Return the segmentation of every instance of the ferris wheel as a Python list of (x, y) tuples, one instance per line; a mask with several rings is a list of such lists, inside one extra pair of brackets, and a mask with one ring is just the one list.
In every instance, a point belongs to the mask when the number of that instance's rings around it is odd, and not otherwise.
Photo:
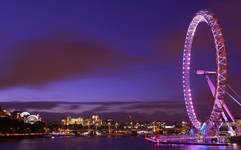
[[(224, 38), (219, 24), (217, 19), (214, 14), (208, 11), (199, 11), (196, 15), (192, 20), (187, 31), (184, 45), (183, 58), (182, 72), (183, 78), (183, 89), (185, 104), (188, 116), (192, 124), (196, 129), (201, 130), (205, 127), (211, 129), (217, 130), (220, 126), (221, 122), (229, 122), (228, 119), (231, 119), (232, 123), (236, 121), (225, 103), (226, 90), (227, 84), (227, 61), (226, 48), (224, 42)], [(216, 51), (216, 71), (196, 70), (196, 74), (205, 76), (214, 99), (214, 104), (209, 119), (204, 122), (199, 121), (196, 114), (193, 102), (191, 89), (190, 74), (192, 69), (191, 66), (191, 56), (192, 44), (196, 29), (201, 22), (205, 22), (211, 29), (214, 40)], [(209, 76), (212, 75), (216, 75), (216, 82), (214, 85)], [(230, 125), (228, 125), (231, 132), (235, 132)]]

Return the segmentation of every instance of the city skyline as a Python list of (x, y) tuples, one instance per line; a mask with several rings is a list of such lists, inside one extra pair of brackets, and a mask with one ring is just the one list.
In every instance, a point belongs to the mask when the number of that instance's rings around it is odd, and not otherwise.
[[(107, 1), (84, 2), (72, 1), (71, 3), (65, 2), (54, 2), (42, 1), (38, 3), (25, 1), (12, 3), (6, 2), (1, 5), (0, 14), (2, 21), (0, 28), (2, 38), (0, 46), (1, 55), (0, 60), (0, 102), (49, 102), (53, 101), (85, 103), (105, 102), (109, 103), (122, 102), (126, 103), (137, 102), (151, 103), (154, 101), (184, 104), (182, 89), (182, 59), (184, 39), (188, 25), (197, 11), (203, 9), (211, 9), (218, 17), (224, 34), (228, 57), (228, 82), (235, 90), (240, 91), (241, 73), (239, 67), (240, 63), (239, 59), (241, 55), (240, 50), (241, 21), (236, 14), (241, 13), (239, 8), (240, 2), (213, 2), (190, 2), (186, 1), (181, 3), (153, 1), (153, 3), (137, 2), (113, 2)], [(201, 23), (194, 38), (192, 65), (193, 69), (215, 69), (215, 50), (211, 33), (207, 25)], [(212, 97), (205, 80), (201, 77), (194, 77), (192, 87), (198, 113), (204, 110), (212, 110)], [(238, 108), (227, 97), (228, 106), (237, 113)], [(185, 109), (182, 104), (178, 110)], [(169, 108), (166, 112), (173, 111)], [(170, 12), (173, 8), (176, 11)], [(183, 6), (193, 6), (189, 8)], [(185, 112), (182, 117), (186, 117)], [(240, 117), (238, 113), (235, 117)]]
[[(62, 118), (68, 116), (80, 116), (85, 117), (90, 115), (97, 114), (105, 118), (105, 119), (112, 118), (116, 120), (122, 121), (126, 121), (130, 120), (131, 115), (133, 120), (142, 121), (153, 121), (155, 120), (173, 122), (188, 121), (187, 114), (185, 108), (185, 104), (181, 101), (151, 101), (145, 102), (141, 101), (123, 102), (59, 102), (61, 101), (51, 102), (42, 101), (36, 102), (14, 102), (0, 102), (1, 108), (10, 111), (26, 111), (31, 113), (35, 113), (39, 114), (49, 121), (58, 121)], [(209, 116), (212, 108), (209, 104), (203, 103), (199, 103), (197, 108), (198, 114), (198, 118), (201, 120), (206, 120)], [(231, 107), (233, 115), (238, 119), (241, 118), (239, 111), (239, 107)], [(234, 106), (233, 104), (230, 106)]]
[(215, 0), (192, 1), (188, 0), (178, 1), (142, 0), (122, 1), (100, 0), (83, 1), (73, 0), (43, 0), (39, 1), (23, 0), (0, 1), (0, 139), (1, 149), (72, 149), (97, 149), (114, 150), (153, 149), (196, 149), (239, 149), (241, 145), (241, 115), (240, 111), (241, 101), (241, 40), (241, 1)]

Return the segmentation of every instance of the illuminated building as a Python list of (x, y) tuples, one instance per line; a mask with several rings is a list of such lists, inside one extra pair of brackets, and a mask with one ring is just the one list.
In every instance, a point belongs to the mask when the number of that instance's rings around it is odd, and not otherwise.
[(241, 126), (241, 119), (237, 119), (236, 122), (237, 120), (237, 125), (240, 126)]
[(99, 119), (101, 118), (97, 115), (92, 115), (91, 118), (86, 118), (84, 121), (84, 125), (87, 126), (94, 126), (98, 127), (102, 125), (103, 123), (102, 119)]
[(22, 113), (18, 112), (17, 111), (16, 116), (17, 114), (16, 119), (20, 119), (24, 120), (25, 123), (34, 124), (37, 122), (40, 122), (41, 120), (40, 115), (39, 114), (35, 115), (32, 115), (28, 112), (20, 112)]
[(22, 112), (21, 114), (20, 112), (20, 117), (23, 118), (29, 116), (31, 114), (28, 112)]
[(163, 127), (166, 129), (174, 129), (175, 127), (175, 125), (167, 125)]
[(99, 126), (103, 125), (102, 124), (102, 119), (99, 119), (101, 118), (97, 115), (92, 115), (91, 120), (92, 118), (92, 125)]
[(11, 113), (5, 110), (2, 110), (0, 107), (0, 118), (10, 117), (11, 115)]
[(237, 131), (237, 135), (241, 135), (241, 119), (237, 119), (236, 122), (237, 120), (237, 125), (236, 123), (238, 130)]
[(61, 122), (64, 123), (62, 124), (66, 126), (71, 125), (82, 125), (83, 127), (84, 123), (84, 119), (80, 117), (74, 118), (73, 118), (70, 116), (69, 116), (61, 120)]
[(41, 120), (40, 116), (38, 114), (36, 115), (29, 115), (24, 118), (24, 122), (27, 123), (31, 124), (35, 124), (36, 122), (40, 122)]

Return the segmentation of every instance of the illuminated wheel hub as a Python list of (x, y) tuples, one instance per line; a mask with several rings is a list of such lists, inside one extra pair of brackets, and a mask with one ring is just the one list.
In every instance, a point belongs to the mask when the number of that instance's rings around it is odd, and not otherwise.
[(224, 99), (226, 91), (227, 69), (226, 50), (224, 42), (223, 33), (222, 35), (221, 29), (218, 23), (217, 19), (211, 12), (207, 11), (199, 11), (193, 19), (190, 24), (187, 32), (185, 41), (184, 45), (183, 58), (183, 64), (182, 68), (183, 80), (183, 89), (185, 104), (188, 116), (192, 124), (196, 129), (200, 129), (202, 123), (198, 120), (195, 111), (192, 97), (190, 84), (191, 56), (192, 43), (196, 29), (198, 25), (200, 22), (204, 22), (208, 24), (211, 29), (215, 44), (216, 52), (216, 89), (214, 99), (215, 100), (211, 114), (209, 118), (206, 122), (207, 123), (209, 127), (215, 127), (221, 118), (222, 107), (221, 104)]

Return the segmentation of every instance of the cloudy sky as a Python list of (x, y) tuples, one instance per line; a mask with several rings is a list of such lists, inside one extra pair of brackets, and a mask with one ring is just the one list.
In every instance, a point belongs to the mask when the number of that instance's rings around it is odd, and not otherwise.
[[(229, 84), (240, 93), (241, 77), (240, 62), (241, 52), (241, 1), (235, 0), (228, 1), (222, 0), (185, 1), (135, 0), (129, 1), (95, 0), (85, 1), (71, 0), (67, 1), (61, 0), (43, 0), (39, 1), (23, 0), (11, 0), (0, 3), (0, 68), (0, 101), (4, 102), (19, 101), (25, 101), (29, 102), (38, 101), (85, 102), (132, 102), (139, 101), (146, 102), (151, 101), (183, 103), (181, 69), (184, 38), (189, 24), (197, 11), (207, 9), (215, 13), (218, 17), (224, 33), (228, 56), (228, 75)], [(201, 68), (215, 71), (215, 50), (211, 33), (207, 25), (201, 23), (194, 38), (192, 69)], [(192, 84), (195, 98), (197, 104), (203, 102), (212, 104), (211, 94), (203, 77), (194, 77)]]

